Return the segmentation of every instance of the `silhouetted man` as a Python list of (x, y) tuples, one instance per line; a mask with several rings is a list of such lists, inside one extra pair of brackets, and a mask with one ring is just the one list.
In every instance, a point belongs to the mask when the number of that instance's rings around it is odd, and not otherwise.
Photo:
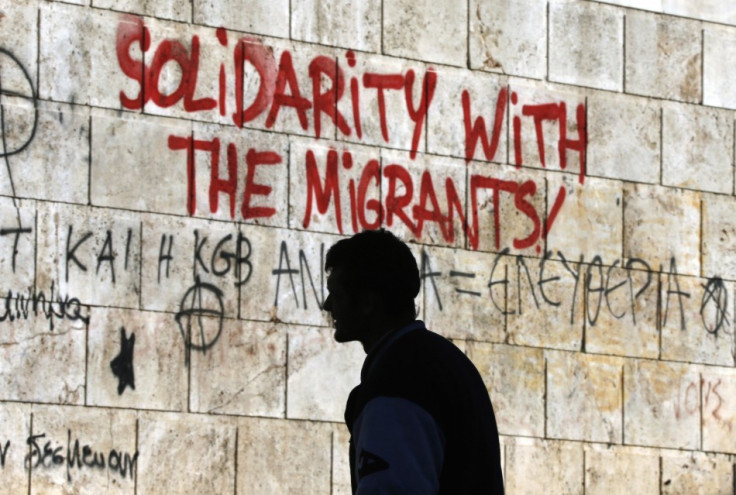
[(478, 372), (469, 359), (448, 340), (426, 329), (422, 321), (416, 320), (414, 300), (419, 291), (420, 281), (416, 261), (408, 247), (387, 230), (363, 232), (338, 242), (328, 251), (325, 266), (328, 273), (329, 295), (323, 307), (332, 314), (337, 342), (360, 341), (367, 354), (361, 373), (361, 383), (350, 393), (344, 418), (351, 433), (350, 462), (353, 492), (360, 495), (381, 494), (503, 494), (497, 426), (488, 393)]

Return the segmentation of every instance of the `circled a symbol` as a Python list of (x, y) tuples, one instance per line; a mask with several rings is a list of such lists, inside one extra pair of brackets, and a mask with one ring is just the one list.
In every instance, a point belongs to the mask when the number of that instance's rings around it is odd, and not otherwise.
[(32, 80), (27, 70), (16, 56), (6, 48), (0, 48), (0, 135), (2, 143), (2, 149), (0, 149), (0, 157), (4, 158), (21, 152), (26, 149), (33, 139), (36, 131), (38, 116), (36, 101), (36, 94)]

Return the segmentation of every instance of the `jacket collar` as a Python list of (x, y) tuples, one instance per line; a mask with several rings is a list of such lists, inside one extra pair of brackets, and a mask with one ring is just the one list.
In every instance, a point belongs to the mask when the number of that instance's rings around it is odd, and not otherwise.
[(388, 348), (399, 339), (408, 333), (415, 330), (426, 329), (422, 320), (416, 320), (411, 323), (394, 331), (389, 332), (380, 339), (375, 346), (366, 357), (361, 372), (361, 381), (364, 381), (370, 372), (378, 362)]

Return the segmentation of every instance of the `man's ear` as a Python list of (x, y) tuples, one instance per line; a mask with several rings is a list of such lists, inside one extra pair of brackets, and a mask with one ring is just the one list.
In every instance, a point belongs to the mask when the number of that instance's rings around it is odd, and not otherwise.
[(365, 291), (361, 293), (357, 304), (358, 309), (363, 317), (367, 317), (373, 315), (382, 310), (381, 305), (381, 299), (377, 293), (373, 291)]

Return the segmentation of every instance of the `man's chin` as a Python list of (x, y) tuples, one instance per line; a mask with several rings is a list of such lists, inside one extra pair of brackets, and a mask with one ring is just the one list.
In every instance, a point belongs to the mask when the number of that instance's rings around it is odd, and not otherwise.
[(351, 337), (349, 333), (342, 330), (336, 327), (333, 336), (334, 340), (339, 343), (346, 343), (355, 340), (355, 338)]

